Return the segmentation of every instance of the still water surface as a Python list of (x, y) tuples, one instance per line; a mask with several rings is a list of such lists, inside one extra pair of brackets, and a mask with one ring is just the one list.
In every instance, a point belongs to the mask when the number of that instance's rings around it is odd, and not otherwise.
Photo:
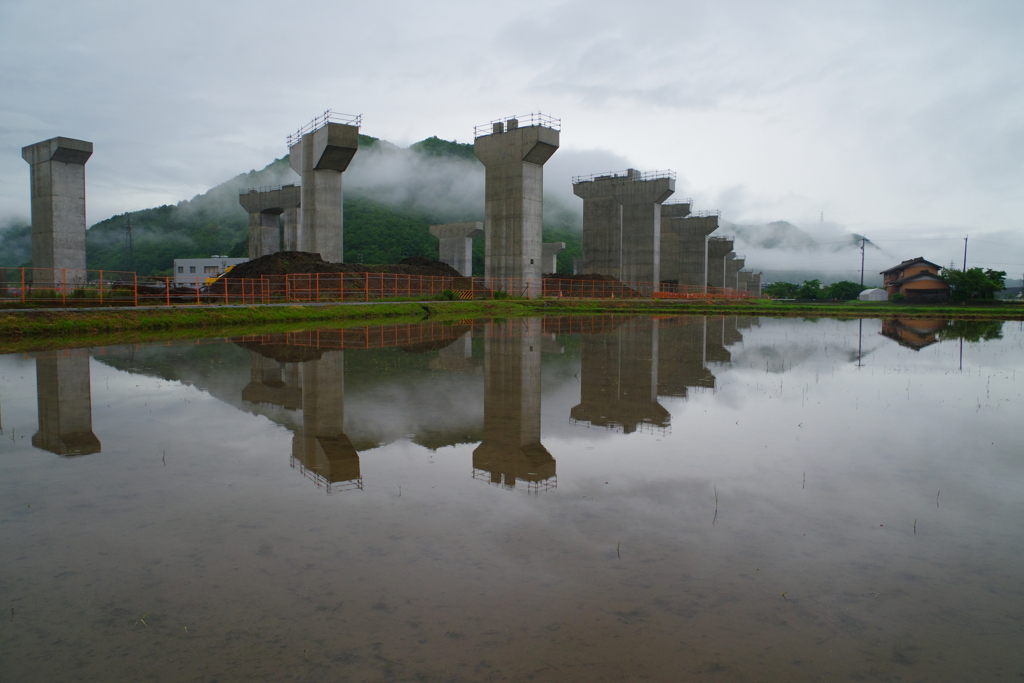
[(1021, 442), (1024, 336), (1019, 323), (948, 324), (941, 321), (813, 321), (693, 317), (685, 318), (564, 318), (376, 328), (0, 356), (0, 681), (873, 681), (1021, 680), (1024, 675), (1024, 464)]

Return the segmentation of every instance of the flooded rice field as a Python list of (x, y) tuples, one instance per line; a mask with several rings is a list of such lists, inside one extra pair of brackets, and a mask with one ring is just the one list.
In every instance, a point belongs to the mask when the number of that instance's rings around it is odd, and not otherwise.
[(1020, 324), (901, 320), (600, 317), (402, 325), (0, 356), (0, 681), (996, 681), (1024, 677), (1024, 334)]

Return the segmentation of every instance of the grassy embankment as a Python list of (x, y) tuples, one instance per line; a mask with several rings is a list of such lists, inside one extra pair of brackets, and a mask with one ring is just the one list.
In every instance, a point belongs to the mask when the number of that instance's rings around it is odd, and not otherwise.
[(647, 314), (652, 315), (748, 315), (814, 318), (827, 317), (850, 318), (908, 317), (980, 320), (1024, 320), (1024, 304), (999, 303), (992, 305), (935, 305), (917, 306), (888, 303), (853, 302), (818, 304), (764, 300), (699, 300), (679, 301), (657, 300), (511, 300), (461, 301), (387, 302), (365, 305), (308, 306), (187, 307), (143, 310), (127, 309), (100, 309), (77, 312), (60, 312), (41, 310), (0, 313), (0, 352), (168, 340), (228, 335), (280, 332), (311, 327), (339, 327), (420, 322), (427, 319), (439, 321), (486, 317), (517, 317), (543, 315)]

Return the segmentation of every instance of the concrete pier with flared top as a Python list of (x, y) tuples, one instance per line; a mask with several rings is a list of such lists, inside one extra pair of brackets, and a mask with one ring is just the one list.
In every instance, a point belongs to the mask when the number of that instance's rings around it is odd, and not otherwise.
[(747, 290), (759, 297), (762, 293), (761, 288), (762, 273), (758, 272), (759, 273), (752, 273), (748, 285)]
[(362, 489), (359, 455), (345, 432), (344, 391), (344, 351), (329, 351), (323, 353), (320, 359), (302, 362), (300, 366), (302, 409), (302, 427), (294, 433), (292, 453), (293, 458), (314, 474), (314, 478), (328, 485), (343, 484)]
[(302, 177), (300, 224), (298, 233), (299, 250), (319, 254), (326, 262), (344, 263), (343, 205), (343, 173), (358, 150), (359, 117), (351, 117), (355, 124), (334, 122), (328, 119), (318, 118), (295, 135), (289, 138), (290, 166)]
[(583, 234), (584, 272), (609, 275), (628, 282), (660, 282), (661, 216), (661, 203), (675, 192), (675, 174), (671, 171), (644, 173), (629, 168), (623, 173), (613, 173), (573, 178), (573, 192), (584, 200)]
[(521, 117), (495, 122), (487, 129), (478, 128), (473, 150), (485, 168), (485, 276), (491, 286), (503, 286), (492, 279), (514, 279), (523, 291), (515, 293), (535, 298), (542, 296), (543, 165), (559, 148), (559, 122), (546, 117)]
[(583, 339), (580, 375), (580, 403), (571, 409), (570, 416), (573, 421), (620, 430), (628, 434), (642, 428), (666, 428), (670, 423), (671, 415), (657, 400), (658, 391), (659, 321), (651, 318), (629, 318), (613, 331), (586, 335)]
[(749, 281), (753, 273), (750, 271), (744, 270), (740, 270), (737, 275), (737, 289), (744, 291), (749, 291)]
[(709, 237), (707, 241), (708, 269), (707, 270), (708, 276), (707, 285), (713, 287), (721, 288), (725, 286), (726, 274), (725, 258), (733, 249), (733, 239), (726, 237)]
[[(93, 153), (93, 146), (91, 142), (62, 137), (57, 137), (21, 148), (23, 158), (30, 166), (32, 238), (32, 264), (39, 271), (33, 272), (35, 285), (60, 287), (64, 284), (80, 284), (86, 281), (86, 214), (85, 165)], [(64, 270), (74, 271), (65, 273), (59, 272)]]
[(483, 231), (483, 224), (479, 222), (462, 222), (449, 224), (431, 225), (429, 229), (432, 235), (439, 239), (439, 260), (451, 266), (462, 275), (468, 277), (472, 275), (472, 239)]
[[(301, 199), (301, 188), (293, 184), (266, 190), (252, 189), (239, 193), (239, 202), (249, 215), (249, 258), (253, 259), (282, 251), (282, 243), (297, 243), (297, 228), (296, 219)], [(284, 222), (284, 233), (282, 241), (282, 222)], [(287, 212), (288, 220), (282, 221)]]
[(734, 253), (727, 256), (726, 261), (726, 287), (732, 289), (739, 289), (739, 281), (738, 276), (739, 272), (743, 267), (745, 263), (745, 257), (737, 255)]
[(541, 373), (542, 321), (537, 318), (492, 323), (484, 338), (484, 425), (482, 441), (473, 453), (473, 476), (509, 488), (513, 488), (522, 481), (529, 488), (545, 488), (556, 475), (556, 461), (541, 443)]
[(708, 238), (719, 226), (719, 217), (717, 213), (700, 213), (677, 219), (670, 219), (667, 230), (663, 228), (663, 233), (671, 232), (678, 236), (676, 262), (678, 266), (675, 277), (680, 285), (704, 287), (708, 284)]
[(678, 280), (680, 248), (680, 236), (671, 228), (671, 221), (675, 219), (679, 220), (690, 214), (691, 208), (690, 200), (678, 201), (674, 200), (670, 203), (666, 202), (661, 205), (660, 264), (660, 277), (662, 282)]
[(42, 352), (36, 355), (36, 367), (38, 418), (38, 430), (31, 438), (33, 446), (59, 455), (70, 456), (91, 454), (101, 452), (101, 443), (92, 430), (90, 357), (86, 349), (65, 350)]
[(542, 274), (553, 274), (557, 273), (557, 255), (566, 249), (566, 245), (564, 242), (558, 242), (554, 243), (542, 243)]

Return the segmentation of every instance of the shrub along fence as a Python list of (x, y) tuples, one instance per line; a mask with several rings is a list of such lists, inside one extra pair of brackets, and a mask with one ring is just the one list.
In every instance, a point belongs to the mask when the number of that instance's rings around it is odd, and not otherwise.
[(442, 277), (380, 273), (298, 273), (255, 278), (141, 277), (131, 272), (88, 270), (21, 268), (0, 268), (0, 302), (30, 304), (41, 306), (128, 306), (337, 302), (440, 298), (477, 299), (503, 298), (646, 299), (744, 299), (758, 297), (744, 290), (637, 282), (549, 278), (533, 280), (473, 277)]

